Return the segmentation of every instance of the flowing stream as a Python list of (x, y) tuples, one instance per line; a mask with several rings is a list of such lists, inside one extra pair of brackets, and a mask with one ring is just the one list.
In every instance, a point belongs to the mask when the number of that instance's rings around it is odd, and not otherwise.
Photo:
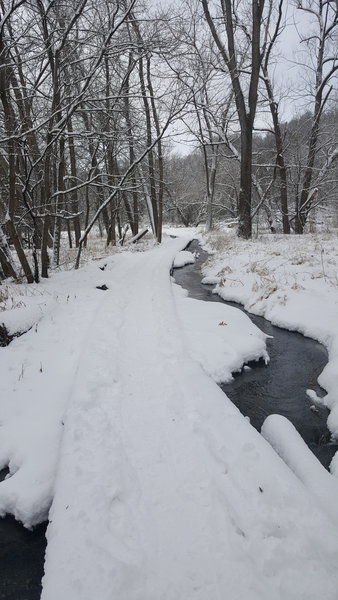
[(317, 383), (317, 379), (327, 362), (327, 353), (325, 348), (317, 342), (300, 334), (276, 327), (264, 318), (247, 313), (241, 305), (231, 302), (226, 302), (217, 295), (212, 293), (212, 286), (202, 285), (201, 267), (208, 255), (195, 239), (189, 246), (189, 250), (197, 253), (196, 263), (172, 271), (175, 281), (188, 291), (190, 297), (206, 301), (223, 302), (242, 310), (263, 331), (273, 338), (266, 340), (270, 359), (268, 366), (262, 361), (249, 364), (250, 368), (234, 375), (233, 381), (219, 386), (244, 415), (249, 417), (252, 425), (259, 431), (266, 417), (271, 414), (281, 414), (291, 421), (312, 451), (323, 465), (328, 468), (333, 456), (338, 449), (338, 445), (330, 443), (330, 435), (326, 423), (329, 412), (326, 408), (311, 409), (312, 403), (306, 394), (306, 389), (313, 389), (319, 396), (323, 396), (324, 392)]

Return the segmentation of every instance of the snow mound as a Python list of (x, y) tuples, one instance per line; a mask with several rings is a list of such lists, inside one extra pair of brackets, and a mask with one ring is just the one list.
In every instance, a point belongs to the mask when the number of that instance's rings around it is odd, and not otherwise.
[(28, 306), (30, 307), (15, 308), (11, 310), (0, 313), (0, 325), (4, 326), (10, 335), (26, 332), (39, 322), (43, 315), (43, 310), (41, 306)]
[(216, 276), (215, 277), (211, 276), (207, 277), (207, 276), (202, 278), (201, 283), (205, 285), (215, 285), (219, 283), (220, 281), (220, 277)]
[(318, 406), (322, 407), (325, 406), (325, 401), (324, 403), (323, 398), (319, 397), (315, 391), (311, 389), (306, 389), (306, 394), (313, 403), (316, 406), (314, 407)]
[(307, 488), (319, 505), (329, 516), (338, 528), (338, 482), (333, 476), (329, 474), (309, 449), (290, 421), (283, 416), (279, 415), (271, 415), (264, 421), (261, 432), (263, 436), (271, 445)]
[(173, 264), (173, 268), (179, 268), (183, 267), (188, 264), (192, 264), (195, 262), (195, 258), (194, 254), (189, 251), (185, 250), (183, 250), (178, 253), (175, 257)]
[(244, 313), (238, 309), (219, 303), (213, 303), (192, 299), (182, 295), (177, 290), (176, 295), (177, 309), (185, 336), (189, 355), (200, 364), (208, 375), (217, 383), (227, 382), (232, 379), (232, 373), (240, 371), (245, 363), (252, 361), (257, 361), (262, 358), (268, 364), (269, 358), (266, 348), (266, 335), (258, 329)]

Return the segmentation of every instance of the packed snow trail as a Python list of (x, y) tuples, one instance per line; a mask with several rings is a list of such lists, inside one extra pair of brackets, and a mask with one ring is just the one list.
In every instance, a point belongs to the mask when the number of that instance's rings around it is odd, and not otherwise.
[(247, 422), (216, 385), (187, 354), (169, 275), (169, 269), (176, 252), (184, 246), (180, 239), (166, 243), (151, 252), (122, 256), (117, 263), (108, 263), (105, 273), (108, 290), (83, 348), (64, 424), (64, 431), (49, 527), (42, 600), (227, 600), (293, 600), (308, 599), (337, 600), (338, 580), (338, 532), (308, 495), (305, 488), (265, 441)]

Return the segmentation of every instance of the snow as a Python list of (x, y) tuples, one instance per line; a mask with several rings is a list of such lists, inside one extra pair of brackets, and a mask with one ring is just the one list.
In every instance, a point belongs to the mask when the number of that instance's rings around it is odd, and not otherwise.
[(310, 399), (313, 403), (314, 406), (321, 406), (321, 408), (324, 404), (323, 399), (317, 395), (317, 394), (314, 390), (308, 389), (306, 390), (306, 394)]
[(183, 242), (177, 240), (147, 255), (125, 256), (105, 274), (107, 282), (120, 281), (120, 294), (108, 291), (94, 324), (95, 336), (89, 335), (90, 342), (80, 363), (68, 410), (65, 415), (65, 428), (55, 486), (55, 495), (51, 511), (42, 599), (87, 600), (95, 595), (100, 598), (185, 600), (192, 597), (202, 599), (247, 597), (252, 599), (283, 598), (316, 597), (325, 590), (328, 598), (334, 598), (338, 582), (333, 556), (337, 555), (338, 543), (332, 525), (312, 501), (303, 486), (190, 356), (180, 333), (181, 327), (168, 273), (175, 252)]
[[(332, 517), (300, 478), (239, 412), (214, 382), (228, 378), (247, 361), (266, 357), (265, 337), (242, 313), (230, 307), (191, 300), (171, 281), (169, 273), (175, 257), (193, 236), (167, 241), (144, 252), (127, 250), (86, 266), (76, 272), (57, 273), (24, 299), (23, 312), (39, 304), (39, 324), (0, 351), (0, 466), (10, 465), (10, 477), (0, 484), (0, 513), (11, 512), (29, 527), (46, 517), (50, 505), (42, 600), (112, 600), (215, 600), (294, 600), (337, 599), (338, 528)], [(107, 291), (95, 289), (105, 283)]]
[(261, 432), (263, 436), (272, 446), (284, 461), (299, 478), (309, 490), (319, 504), (338, 527), (338, 481), (327, 472), (309, 449), (290, 421), (281, 415), (270, 415), (263, 424)]
[(176, 255), (174, 259), (173, 266), (175, 268), (180, 268), (188, 264), (193, 264), (195, 261), (195, 257), (190, 251), (184, 250), (182, 251), (181, 251)]
[(177, 309), (189, 348), (190, 355), (202, 366), (206, 373), (218, 383), (227, 382), (232, 379), (232, 373), (241, 371), (243, 364), (252, 361), (256, 361), (263, 358), (267, 364), (269, 359), (265, 343), (267, 336), (258, 329), (245, 314), (235, 308), (223, 304), (203, 302), (183, 296), (179, 286), (175, 286)]
[[(53, 281), (42, 284), (37, 296), (28, 296), (25, 301), (26, 306), (0, 315), (2, 321), (11, 326), (11, 330), (21, 330), (23, 324), (33, 327), (23, 336), (16, 339), (6, 348), (0, 348), (0, 371), (1, 391), (0, 414), (0, 467), (9, 466), (11, 476), (0, 485), (0, 514), (11, 513), (28, 527), (46, 519), (52, 498), (55, 471), (63, 428), (62, 422), (64, 410), (68, 400), (81, 349), (87, 336), (88, 325), (100, 308), (103, 292), (96, 290), (95, 285), (99, 280), (97, 264), (81, 272), (60, 274)], [(42, 287), (46, 287), (46, 293), (42, 301)], [(39, 310), (35, 310), (34, 304), (39, 301)], [(36, 324), (31, 318), (36, 315)]]
[(214, 291), (223, 299), (241, 303), (247, 311), (263, 316), (276, 325), (293, 331), (297, 331), (322, 343), (328, 349), (329, 361), (317, 381), (328, 392), (322, 401), (331, 411), (328, 420), (328, 426), (334, 438), (338, 439), (338, 254), (335, 236), (317, 235), (287, 236), (265, 234), (249, 242), (237, 239), (231, 229), (226, 229), (209, 238), (209, 242), (219, 249), (203, 268), (204, 284), (216, 284)]
[(0, 325), (5, 326), (5, 327), (9, 334), (22, 333), (27, 331), (37, 324), (40, 320), (42, 316), (42, 312), (41, 308), (37, 305), (28, 307), (24, 310), (20, 308), (16, 308), (6, 312), (7, 313), (0, 314)]

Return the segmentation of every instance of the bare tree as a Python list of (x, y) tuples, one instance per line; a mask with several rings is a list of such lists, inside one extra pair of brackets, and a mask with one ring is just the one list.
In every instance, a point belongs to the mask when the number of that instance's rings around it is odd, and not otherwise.
[[(213, 17), (209, 8), (210, 0), (202, 0), (204, 14), (211, 32), (221, 56), (229, 72), (234, 93), (241, 134), (240, 188), (238, 210), (239, 221), (238, 236), (245, 238), (250, 238), (252, 233), (251, 209), (252, 175), (252, 149), (253, 131), (257, 105), (259, 75), (263, 56), (261, 46), (261, 30), (264, 5), (264, 0), (252, 0), (251, 5), (251, 11), (250, 15), (245, 11), (246, 21), (240, 13), (241, 4), (236, 4), (230, 0), (221, 0), (221, 20), (226, 32), (226, 44), (223, 40), (219, 25), (220, 19), (219, 15)], [(244, 60), (249, 59), (248, 65), (243, 61), (243, 55), (244, 51)], [(244, 40), (244, 48), (240, 46), (240, 42)], [(248, 20), (250, 26), (246, 27)]]
[(312, 123), (309, 136), (307, 158), (303, 175), (302, 186), (296, 197), (295, 233), (302, 234), (315, 197), (311, 186), (314, 175), (315, 160), (317, 155), (320, 132), (320, 124), (324, 110), (333, 89), (331, 82), (333, 75), (338, 71), (338, 64), (337, 39), (336, 35), (338, 23), (338, 13), (336, 5), (325, 0), (300, 0), (297, 5), (298, 9), (307, 13), (311, 16), (315, 27), (311, 35), (302, 37), (302, 41), (310, 49), (312, 56), (315, 55), (315, 66), (310, 69), (315, 73)]
[(277, 40), (282, 28), (282, 14), (284, 0), (279, 0), (277, 20), (271, 35), (270, 32), (271, 20), (273, 9), (273, 0), (269, 0), (269, 13), (265, 33), (265, 55), (262, 64), (262, 72), (271, 114), (276, 148), (276, 163), (278, 170), (280, 181), (280, 202), (282, 217), (283, 234), (290, 234), (290, 228), (288, 202), (287, 173), (287, 169), (285, 160), (284, 139), (279, 114), (279, 107), (274, 93), (273, 84), (269, 72), (269, 64), (273, 48)]

